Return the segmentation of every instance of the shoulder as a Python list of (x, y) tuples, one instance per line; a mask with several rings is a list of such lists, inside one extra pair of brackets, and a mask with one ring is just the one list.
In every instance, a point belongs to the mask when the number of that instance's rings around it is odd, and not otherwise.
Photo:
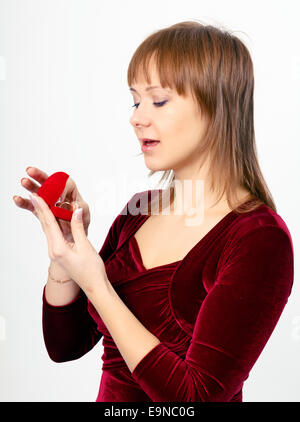
[(281, 216), (266, 205), (263, 204), (254, 210), (247, 213), (237, 215), (227, 232), (226, 241), (223, 253), (228, 256), (234, 252), (242, 249), (248, 251), (251, 249), (256, 249), (257, 253), (261, 253), (266, 256), (267, 252), (281, 251), (289, 256), (293, 260), (294, 251), (293, 246), (292, 237), (287, 225)]
[(238, 240), (253, 233), (257, 231), (260, 233), (273, 232), (278, 232), (288, 237), (292, 242), (291, 234), (285, 222), (281, 216), (266, 205), (263, 204), (254, 210), (247, 213), (239, 214), (235, 219), (229, 230), (229, 236), (234, 239)]

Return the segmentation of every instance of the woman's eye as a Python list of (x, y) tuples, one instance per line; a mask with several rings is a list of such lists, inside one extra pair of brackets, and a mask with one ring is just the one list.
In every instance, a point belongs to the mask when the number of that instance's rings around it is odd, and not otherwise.
[[(166, 99), (165, 101), (159, 102), (154, 102), (153, 104), (158, 107), (160, 107), (164, 105), (167, 101)], [(139, 104), (140, 103), (137, 103), (135, 104), (131, 107), (135, 107), (138, 108)]]

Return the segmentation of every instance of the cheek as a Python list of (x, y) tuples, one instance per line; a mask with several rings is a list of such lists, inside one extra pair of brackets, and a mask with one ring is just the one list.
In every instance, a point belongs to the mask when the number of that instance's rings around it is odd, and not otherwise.
[(162, 131), (162, 136), (169, 141), (176, 143), (181, 142), (182, 138), (186, 135), (188, 128), (189, 124), (188, 120), (189, 120), (185, 113), (180, 112), (178, 109), (174, 110), (169, 109), (164, 115), (161, 127)]
[(168, 122), (169, 129), (167, 138), (170, 143), (174, 146), (174, 152), (185, 155), (192, 153), (198, 148), (201, 138), (202, 130), (199, 121), (189, 115), (185, 114), (184, 115), (180, 114), (176, 119), (169, 119)]

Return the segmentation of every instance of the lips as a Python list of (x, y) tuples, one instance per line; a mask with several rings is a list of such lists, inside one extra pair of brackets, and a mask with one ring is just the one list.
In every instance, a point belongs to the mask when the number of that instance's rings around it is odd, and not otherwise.
[(150, 145), (155, 142), (156, 142), (156, 143), (161, 141), (157, 140), (156, 140), (148, 138), (143, 138), (141, 139), (140, 139), (143, 145)]

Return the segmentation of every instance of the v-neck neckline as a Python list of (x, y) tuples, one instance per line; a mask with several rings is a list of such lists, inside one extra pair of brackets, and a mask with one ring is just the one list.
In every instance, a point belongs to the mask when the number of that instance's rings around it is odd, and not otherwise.
[[(133, 240), (132, 245), (134, 245), (140, 264), (143, 268), (144, 272), (152, 271), (163, 268), (170, 267), (176, 264), (178, 265), (184, 261), (196, 250), (201, 249), (216, 232), (224, 226), (228, 222), (232, 222), (230, 221), (239, 215), (232, 210), (224, 216), (195, 244), (181, 260), (175, 261), (171, 263), (164, 264), (150, 268), (145, 267), (137, 239), (134, 236), (137, 231), (146, 221), (151, 215), (144, 215), (139, 222), (132, 233), (131, 233), (127, 239), (127, 241)], [(248, 203), (249, 201), (245, 202)]]
[(139, 262), (145, 272), (158, 269), (161, 268), (165, 268), (174, 266), (179, 263), (182, 262), (182, 259), (180, 260), (165, 264), (160, 265), (150, 268), (146, 268), (143, 262), (143, 260), (139, 246), (134, 234), (133, 234), (129, 237), (129, 241), (132, 240), (133, 242), (132, 244), (134, 245), (135, 251), (137, 254)]

